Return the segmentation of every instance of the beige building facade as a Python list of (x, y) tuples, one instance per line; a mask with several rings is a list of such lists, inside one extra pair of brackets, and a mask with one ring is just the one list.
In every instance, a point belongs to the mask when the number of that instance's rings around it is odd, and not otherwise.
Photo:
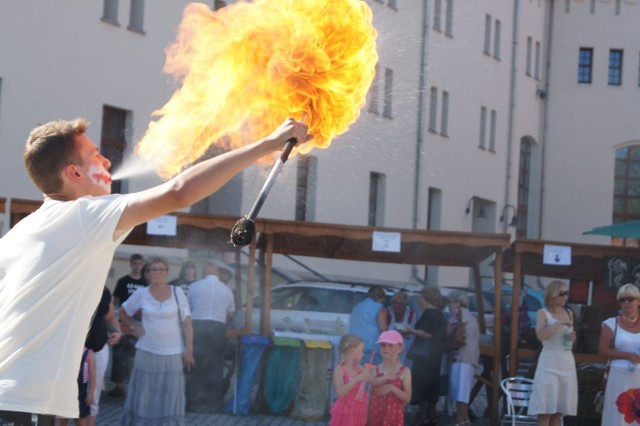
[[(268, 218), (393, 227), (485, 232), (507, 232), (520, 237), (607, 243), (606, 238), (582, 236), (582, 232), (614, 220), (614, 182), (618, 216), (628, 219), (640, 213), (640, 182), (636, 191), (633, 146), (640, 142), (637, 115), (640, 85), (640, 38), (635, 35), (640, 19), (640, 6), (636, 0), (529, 0), (466, 2), (458, 0), (367, 0), (378, 35), (377, 77), (359, 119), (328, 148), (288, 160), (259, 216)], [(49, 4), (30, 1), (0, 3), (0, 198), (41, 199), (22, 168), (21, 155), (28, 131), (38, 124), (56, 118), (86, 117), (92, 122), (88, 135), (105, 150), (110, 142), (110, 125), (123, 130), (125, 158), (145, 132), (152, 113), (169, 99), (176, 87), (171, 78), (162, 72), (165, 48), (173, 41), (186, 1), (105, 0), (100, 2), (75, 2), (64, 0)], [(405, 283), (426, 281), (441, 285), (467, 285), (469, 271), (419, 267), (298, 259), (323, 275)], [(209, 200), (195, 207), (194, 211), (242, 216), (248, 212), (269, 171), (265, 166), (253, 166)], [(136, 191), (159, 181), (155, 177), (124, 180), (120, 191)], [(295, 262), (279, 257), (275, 265), (286, 270), (301, 270)], [(123, 246), (118, 259), (125, 259), (140, 248)], [(171, 250), (168, 255), (177, 261), (187, 253)], [(225, 2), (203, 2), (215, 9)]]

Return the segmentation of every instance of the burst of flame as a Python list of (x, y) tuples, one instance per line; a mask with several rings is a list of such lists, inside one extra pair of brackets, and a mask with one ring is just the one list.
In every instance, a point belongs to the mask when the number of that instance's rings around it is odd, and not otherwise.
[(142, 157), (157, 164), (160, 175), (170, 177), (199, 158), (213, 145), (225, 148), (235, 148), (268, 135), (287, 117), (301, 118), (305, 116), (314, 140), (296, 148), (303, 154), (316, 147), (327, 148), (334, 137), (346, 131), (357, 118), (366, 101), (366, 94), (374, 76), (377, 59), (375, 41), (377, 34), (372, 25), (372, 12), (363, 0), (256, 0), (251, 3), (239, 2), (216, 11), (201, 3), (190, 4), (185, 9), (176, 42), (168, 47), (165, 71), (174, 75), (180, 86), (166, 105), (153, 114), (161, 117), (151, 124), (136, 150)]

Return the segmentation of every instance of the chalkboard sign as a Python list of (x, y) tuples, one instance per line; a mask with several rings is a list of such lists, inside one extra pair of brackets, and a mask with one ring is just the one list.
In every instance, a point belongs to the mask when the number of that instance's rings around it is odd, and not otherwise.
[(605, 263), (604, 286), (610, 291), (617, 291), (623, 284), (632, 283), (640, 288), (640, 258), (622, 257), (613, 256), (609, 257), (605, 257)]

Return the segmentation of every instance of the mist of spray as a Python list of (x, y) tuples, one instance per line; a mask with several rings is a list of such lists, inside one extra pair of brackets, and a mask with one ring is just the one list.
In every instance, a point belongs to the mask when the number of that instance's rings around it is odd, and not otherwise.
[(156, 165), (151, 162), (148, 162), (136, 155), (134, 155), (126, 159), (123, 162), (112, 175), (112, 180), (120, 180), (130, 178), (136, 176), (140, 176), (148, 174), (156, 173)]

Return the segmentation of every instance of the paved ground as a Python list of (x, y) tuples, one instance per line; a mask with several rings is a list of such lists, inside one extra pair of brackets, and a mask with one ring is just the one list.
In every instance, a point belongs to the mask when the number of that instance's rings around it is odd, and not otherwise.
[[(239, 416), (186, 413), (186, 424), (189, 426), (245, 425), (260, 426), (324, 426), (328, 424), (328, 419), (323, 422), (308, 422), (283, 416), (261, 415)], [(103, 394), (100, 411), (97, 421), (97, 426), (108, 426), (117, 425), (121, 409), (124, 403), (124, 397), (113, 398)], [(486, 399), (482, 393), (476, 399), (472, 405), (473, 410), (480, 415), (486, 406)], [(406, 417), (405, 425), (411, 425), (418, 424), (417, 419), (410, 411)], [(452, 424), (451, 418), (445, 415), (441, 415), (438, 425), (448, 425)], [(490, 424), (488, 419), (478, 418), (471, 424), (481, 426), (487, 426)]]
[[(239, 416), (186, 413), (186, 422), (187, 426), (216, 426), (220, 425), (229, 426), (239, 425), (262, 426), (324, 426), (328, 424), (328, 420), (321, 422), (308, 422), (283, 416), (261, 415)], [(109, 426), (118, 425), (120, 413), (124, 403), (124, 397), (108, 397), (105, 392), (101, 401), (101, 406), (100, 413), (97, 420), (97, 426)], [(486, 399), (480, 394), (472, 406), (475, 412), (482, 413), (486, 405)], [(409, 407), (406, 417), (405, 426), (419, 425), (418, 420)], [(452, 424), (452, 420), (449, 416), (442, 414), (437, 425), (443, 426)], [(483, 426), (489, 426), (489, 419), (479, 418), (472, 422), (472, 425)], [(12, 424), (4, 422), (0, 419), (0, 426), (11, 426)], [(71, 420), (70, 425), (75, 424)]]

